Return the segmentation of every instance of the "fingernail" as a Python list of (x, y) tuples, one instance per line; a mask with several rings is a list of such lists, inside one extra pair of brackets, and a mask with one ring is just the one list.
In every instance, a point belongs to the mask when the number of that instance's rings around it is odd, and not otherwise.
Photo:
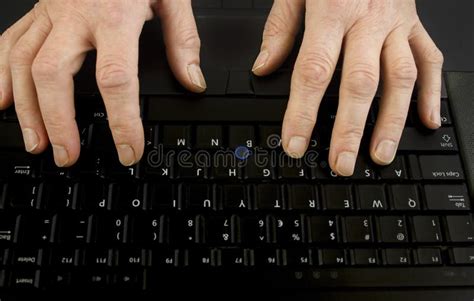
[(206, 90), (207, 86), (204, 76), (201, 69), (198, 65), (194, 64), (188, 66), (188, 73), (193, 84), (199, 88), (201, 90)]
[(287, 150), (287, 153), (290, 157), (295, 158), (301, 158), (304, 154), (306, 150), (307, 144), (307, 139), (304, 137), (299, 136), (295, 136), (290, 139)]
[(53, 149), (54, 156), (55, 162), (58, 167), (65, 167), (69, 162), (69, 156), (67, 150), (62, 146), (56, 145), (52, 145)]
[(438, 109), (433, 109), (433, 110), (430, 117), (431, 121), (439, 127), (441, 127), (441, 118), (440, 113)]
[(125, 166), (131, 166), (135, 164), (136, 160), (135, 153), (132, 147), (128, 145), (118, 145), (117, 148), (120, 162)]
[(37, 147), (39, 144), (39, 138), (35, 131), (29, 128), (26, 128), (22, 130), (25, 147), (26, 151), (30, 153), (34, 151)]
[(394, 142), (389, 140), (385, 140), (381, 142), (380, 142), (376, 148), (374, 156), (383, 164), (388, 164), (392, 163), (395, 157), (397, 149), (397, 144)]
[(338, 155), (336, 162), (336, 171), (339, 175), (347, 177), (353, 175), (355, 167), (356, 157), (357, 156), (353, 153), (349, 152), (343, 152)]
[(262, 51), (261, 51), (256, 60), (253, 67), (252, 71), (254, 72), (261, 68), (265, 66), (268, 60), (269, 56), (269, 55), (268, 51), (264, 50)]

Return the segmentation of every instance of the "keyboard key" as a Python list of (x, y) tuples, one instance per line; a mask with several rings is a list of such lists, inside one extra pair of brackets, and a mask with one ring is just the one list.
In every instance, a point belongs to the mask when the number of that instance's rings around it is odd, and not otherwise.
[(380, 264), (378, 253), (376, 249), (353, 249), (355, 250), (351, 250), (351, 254), (352, 260), (353, 265), (362, 266), (376, 266)]
[(276, 249), (256, 249), (254, 255), (255, 261), (255, 265), (259, 267), (273, 267), (282, 266), (286, 265), (286, 259), (282, 250)]
[(227, 95), (255, 95), (251, 84), (251, 76), (250, 72), (246, 71), (231, 71), (229, 75), (229, 81), (227, 87)]
[(323, 199), (324, 209), (329, 210), (352, 210), (354, 207), (354, 202), (352, 196), (352, 190), (351, 186), (347, 185), (325, 185), (322, 190), (323, 194)]
[(0, 125), (0, 148), (5, 149), (19, 149), (23, 150), (25, 148), (22, 134), (21, 129), (18, 123), (8, 123), (2, 122)]
[(95, 268), (102, 268), (111, 267), (116, 265), (116, 252), (113, 251), (115, 250), (109, 249), (87, 249), (85, 255), (85, 262), (87, 266)]
[(440, 180), (444, 181), (451, 180), (464, 180), (464, 175), (463, 170), (460, 158), (457, 156), (420, 156), (419, 158), (422, 175), (425, 180)]
[(351, 178), (353, 179), (360, 180), (373, 180), (377, 178), (378, 176), (376, 173), (374, 166), (370, 158), (366, 158), (363, 156), (359, 156), (357, 159), (354, 171), (354, 173)]
[(317, 264), (318, 262), (317, 253), (316, 256), (313, 254), (313, 250), (309, 249), (301, 248), (297, 249), (290, 249), (286, 250), (288, 266), (293, 267), (307, 267), (312, 266)]
[(417, 259), (417, 263), (420, 265), (426, 265), (433, 266), (442, 265), (443, 263), (442, 257), (440, 249), (434, 248), (420, 248), (416, 251)]
[(135, 216), (129, 220), (130, 226), (130, 241), (136, 244), (141, 245), (161, 244), (165, 244), (169, 243), (170, 239), (169, 224), (169, 220), (166, 216), (162, 215), (151, 215), (143, 216)]
[(438, 216), (413, 216), (413, 223), (414, 241), (421, 243), (438, 243), (442, 242), (442, 235), (440, 223)]
[(43, 189), (44, 193), (45, 207), (51, 210), (71, 210), (77, 208), (77, 197), (78, 191), (77, 191), (79, 184), (77, 183), (69, 183), (61, 181), (53, 182), (46, 182)]
[(339, 228), (338, 221), (337, 217), (321, 216), (313, 216), (309, 218), (310, 242), (319, 244), (328, 243), (337, 243), (339, 240)]
[(243, 218), (244, 231), (242, 234), (242, 243), (249, 245), (259, 245), (267, 243), (275, 243), (276, 240), (275, 235), (275, 219), (269, 216), (262, 217), (249, 217)]
[(278, 243), (283, 244), (295, 244), (302, 243), (306, 241), (307, 233), (307, 229), (305, 225), (305, 220), (306, 220), (304, 216), (286, 216), (284, 217), (275, 217), (276, 221), (276, 239)]
[(7, 197), (3, 202), (4, 204), (8, 204), (11, 208), (23, 210), (30, 209), (39, 209), (41, 205), (41, 201), (43, 186), (44, 185), (32, 182), (11, 182), (5, 187), (6, 192), (3, 194)]
[(260, 126), (259, 129), (259, 145), (261, 148), (268, 149), (279, 149), (281, 146), (281, 127), (279, 126)]
[(233, 125), (229, 127), (229, 148), (235, 149), (242, 146), (248, 148), (252, 148), (256, 146), (255, 137), (255, 128), (252, 126), (239, 126)]
[(261, 184), (255, 186), (255, 205), (257, 209), (264, 210), (281, 210), (285, 208), (284, 201), (282, 197), (282, 193), (281, 189), (282, 189), (279, 185), (273, 184)]
[(111, 244), (117, 244), (121, 243), (126, 242), (127, 238), (128, 230), (128, 216), (120, 215), (114, 215), (109, 214), (105, 215), (97, 215), (92, 217), (92, 228), (91, 232), (89, 232), (92, 236), (91, 241), (94, 243), (102, 244), (106, 245)]
[(255, 76), (252, 76), (252, 83), (255, 90), (256, 96), (289, 96), (291, 79), (292, 74), (291, 70), (280, 70), (264, 78)]
[(357, 185), (356, 190), (358, 201), (360, 209), (365, 210), (388, 210), (388, 205), (385, 196), (384, 187), (381, 185)]
[(57, 268), (63, 267), (68, 268), (72, 267), (77, 266), (82, 263), (83, 254), (78, 249), (64, 248), (56, 248), (51, 252), (50, 263), (53, 267), (59, 267)]
[(289, 185), (287, 186), (289, 198), (289, 208), (296, 210), (315, 210), (319, 209), (319, 202), (318, 198), (317, 187), (310, 185), (297, 184), (293, 185)]
[(114, 285), (118, 288), (122, 290), (139, 290), (144, 288), (143, 279), (144, 281), (144, 273), (139, 271), (124, 271), (114, 275), (113, 278)]
[(415, 128), (407, 127), (409, 128), (405, 128), (402, 138), (399, 145), (399, 151), (423, 151), (427, 152), (432, 151), (432, 152), (449, 151), (458, 151), (458, 147), (453, 128), (442, 128), (435, 131), (422, 131)]
[(377, 168), (380, 175), (381, 179), (386, 180), (405, 180), (408, 178), (408, 174), (404, 158), (400, 156), (397, 156), (393, 162), (389, 166), (381, 167)]
[(40, 277), (41, 275), (39, 270), (31, 270), (29, 271), (16, 271), (12, 274), (10, 286), (14, 288), (21, 289), (39, 289), (40, 285)]
[(466, 211), (470, 210), (470, 203), (468, 193), (466, 186), (462, 185), (426, 185), (424, 188), (425, 195), (427, 207), (427, 209), (432, 210), (438, 210), (442, 211), (446, 210), (461, 211)]
[(148, 263), (149, 252), (145, 249), (140, 249), (135, 248), (131, 249), (123, 249), (119, 250), (117, 256), (118, 256), (118, 260), (117, 261), (120, 267), (135, 268), (146, 266)]
[(405, 243), (409, 242), (409, 239), (407, 229), (406, 221), (404, 217), (400, 216), (381, 216), (378, 223), (379, 227), (380, 234), (379, 241), (386, 243)]
[(193, 216), (185, 216), (178, 218), (172, 220), (172, 224), (170, 227), (170, 232), (174, 235), (173, 241), (177, 243), (186, 244), (190, 245), (203, 243), (206, 241), (205, 232), (205, 224), (204, 219), (201, 215)]
[(178, 210), (182, 209), (182, 205), (179, 198), (178, 188), (174, 185), (170, 184), (155, 184), (150, 186), (150, 195), (149, 193), (151, 209), (154, 210)]
[(404, 249), (387, 249), (385, 250), (384, 251), (385, 259), (385, 263), (390, 266), (404, 266), (411, 265), (412, 262), (411, 257), (410, 250)]
[(372, 218), (368, 216), (348, 216), (344, 218), (345, 236), (345, 240), (349, 243), (366, 243), (373, 242), (374, 238)]
[(196, 147), (199, 149), (216, 149), (220, 148), (224, 146), (223, 129), (219, 126), (198, 126), (196, 129)]
[(203, 184), (191, 184), (189, 185), (184, 185), (180, 188), (183, 194), (183, 201), (186, 207), (193, 209), (216, 209), (216, 203), (214, 197), (212, 186), (207, 185)]
[(466, 215), (464, 216), (446, 216), (447, 236), (450, 242), (462, 242), (471, 243), (474, 239), (474, 229), (472, 220), (471, 216)]
[(115, 183), (110, 186), (109, 196), (112, 200), (111, 199), (112, 206), (127, 212), (139, 211), (148, 209), (148, 184), (141, 184)]
[(56, 219), (51, 212), (47, 214), (36, 215), (38, 214), (30, 215), (24, 214), (20, 216), (19, 221), (18, 239), (17, 240), (21, 243), (28, 244), (32, 244), (36, 245), (54, 242), (55, 238), (56, 228)]
[(239, 268), (250, 265), (250, 261), (249, 254), (248, 250), (242, 249), (223, 249), (220, 251), (221, 261), (221, 265), (227, 268), (233, 268), (231, 267)]
[(168, 126), (163, 126), (163, 132), (162, 142), (166, 148), (189, 148), (191, 145), (191, 128), (188, 126)]
[(214, 249), (195, 249), (187, 251), (188, 265), (189, 266), (193, 268), (205, 268), (207, 267), (216, 266), (216, 253)]
[(344, 266), (348, 264), (347, 259), (346, 251), (343, 249), (322, 249), (324, 250), (319, 250), (319, 261), (320, 265), (325, 266)]
[(456, 265), (474, 265), (474, 248), (470, 247), (467, 247), (463, 248), (453, 248), (450, 250), (452, 263)]
[(15, 239), (15, 233), (17, 226), (17, 219), (15, 215), (10, 213), (7, 214), (3, 212), (0, 212), (0, 242), (13, 242)]
[(83, 244), (91, 240), (89, 231), (90, 219), (89, 215), (83, 214), (62, 214), (57, 216), (58, 228), (58, 232), (59, 242), (62, 243), (69, 244), (74, 243), (79, 244)]
[(171, 268), (174, 267), (178, 267), (181, 263), (181, 262), (180, 258), (181, 254), (179, 250), (169, 249), (154, 249), (152, 252), (152, 257), (151, 264), (152, 266), (165, 267)]
[(27, 248), (29, 249), (21, 248), (23, 249), (18, 249), (14, 250), (12, 257), (12, 264), (18, 267), (30, 268), (38, 266), (41, 266), (43, 263), (43, 250), (41, 249)]
[(448, 126), (452, 125), (452, 121), (450, 112), (447, 101), (441, 101), (441, 124), (444, 126)]
[(293, 159), (285, 155), (281, 160), (279, 164), (278, 173), (279, 179), (302, 179), (309, 178), (310, 174), (307, 169), (307, 167), (302, 159), (296, 160), (298, 159)]
[(227, 210), (249, 210), (250, 206), (247, 191), (246, 186), (242, 185), (221, 185), (223, 186), (218, 186), (217, 191), (217, 197), (219, 201), (220, 199), (222, 205), (222, 209)]
[(396, 210), (420, 210), (421, 206), (421, 202), (419, 196), (417, 187), (413, 185), (389, 185), (389, 191), (391, 200), (392, 208)]
[(240, 242), (240, 221), (237, 215), (231, 216), (216, 216), (209, 218), (205, 220), (205, 233), (206, 241), (212, 245), (216, 246), (220, 246), (234, 244)]

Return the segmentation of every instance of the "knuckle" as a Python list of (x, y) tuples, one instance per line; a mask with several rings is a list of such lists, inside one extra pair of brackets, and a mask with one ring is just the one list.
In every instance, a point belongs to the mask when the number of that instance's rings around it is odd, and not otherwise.
[(114, 139), (117, 144), (121, 144), (125, 141), (131, 141), (136, 139), (136, 133), (135, 128), (133, 125), (137, 122), (135, 118), (129, 117), (119, 119), (118, 121), (117, 119), (114, 120), (110, 120), (109, 123), (110, 130), (112, 131)]
[(201, 46), (201, 42), (198, 34), (196, 29), (192, 27), (187, 27), (189, 28), (184, 28), (180, 31), (178, 36), (179, 38), (178, 43), (182, 48), (187, 49), (193, 49), (200, 48)]
[(405, 88), (412, 88), (416, 80), (418, 75), (418, 71), (416, 66), (413, 60), (405, 57), (401, 57), (394, 62), (389, 75), (396, 84)]
[(345, 78), (344, 85), (344, 89), (351, 95), (355, 96), (355, 98), (364, 99), (372, 98), (378, 88), (379, 76), (377, 68), (369, 64), (360, 63), (350, 67)]
[(97, 80), (98, 84), (101, 89), (109, 89), (126, 88), (130, 86), (133, 80), (137, 75), (125, 60), (120, 58), (111, 58), (105, 58), (98, 64), (97, 71)]
[(331, 80), (332, 76), (332, 71), (335, 66), (334, 62), (330, 59), (326, 52), (327, 51), (318, 51), (314, 53), (306, 55), (299, 59), (296, 68), (298, 72), (299, 77), (298, 82), (299, 85), (310, 90), (318, 90), (325, 89)]
[(406, 119), (406, 115), (402, 114), (390, 113), (389, 112), (385, 119), (386, 121), (382, 125), (386, 128), (391, 130), (386, 132), (391, 132), (394, 130), (400, 130), (400, 131), (405, 127)]
[(36, 81), (50, 81), (56, 79), (60, 73), (61, 69), (61, 66), (58, 60), (54, 56), (50, 55), (44, 55), (38, 57), (33, 61), (32, 68), (32, 75)]
[(444, 61), (444, 57), (442, 52), (436, 47), (430, 47), (426, 49), (424, 54), (423, 56), (427, 62), (428, 62), (436, 66), (440, 67), (443, 65)]
[(289, 28), (287, 20), (279, 13), (275, 13), (270, 17), (269, 17), (265, 26), (264, 34), (264, 38), (270, 38), (279, 37), (283, 34), (288, 34), (289, 32), (288, 30)]
[(11, 44), (13, 39), (13, 33), (11, 28), (8, 28), (0, 37), (0, 45), (7, 47), (12, 45)]
[(287, 122), (289, 124), (293, 127), (297, 127), (301, 129), (303, 128), (305, 129), (309, 127), (313, 128), (316, 122), (316, 113), (312, 113), (312, 111), (310, 110), (298, 110), (288, 115)]
[(32, 65), (31, 64), (34, 59), (35, 54), (32, 47), (25, 43), (19, 43), (11, 50), (9, 58), (10, 65), (13, 67), (28, 65)]
[(364, 131), (363, 127), (353, 124), (351, 125), (346, 125), (336, 133), (338, 137), (347, 147), (351, 148), (356, 149), (360, 142), (362, 138)]

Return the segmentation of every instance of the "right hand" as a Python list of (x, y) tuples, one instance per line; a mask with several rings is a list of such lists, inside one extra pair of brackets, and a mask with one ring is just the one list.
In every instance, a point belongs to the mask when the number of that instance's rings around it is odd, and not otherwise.
[(168, 58), (172, 71), (184, 87), (198, 94), (207, 88), (200, 66), (200, 42), (191, 6), (191, 0), (41, 0), (35, 7), (0, 37), (0, 110), (5, 109), (14, 102), (27, 151), (39, 155), (51, 142), (56, 164), (60, 167), (68, 167), (76, 162), (80, 153), (79, 133), (75, 119), (73, 77), (80, 69), (89, 50), (97, 49), (97, 82), (107, 110), (109, 123), (121, 163), (127, 166), (137, 163), (144, 153), (144, 132), (140, 117), (138, 71), (138, 50), (139, 38), (145, 21), (153, 18), (155, 11), (161, 19)]

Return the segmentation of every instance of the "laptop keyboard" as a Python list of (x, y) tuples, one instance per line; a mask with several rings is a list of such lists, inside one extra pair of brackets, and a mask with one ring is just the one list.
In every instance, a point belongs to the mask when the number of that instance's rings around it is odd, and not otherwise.
[[(327, 157), (331, 131), (338, 100), (330, 96), (324, 101), (308, 153), (303, 160), (291, 160), (282, 151), (280, 143), (280, 116), (258, 119), (257, 114), (265, 115), (266, 107), (259, 106), (259, 101), (284, 109), (289, 87), (277, 84), (281, 77), (271, 78), (267, 81), (249, 80), (248, 73), (230, 72), (226, 81), (216, 75), (206, 95), (190, 101), (172, 87), (163, 87), (162, 96), (143, 96), (142, 103), (146, 142), (145, 156), (138, 165), (128, 168), (119, 165), (107, 122), (107, 115), (100, 98), (94, 94), (77, 96), (77, 117), (81, 135), (82, 150), (80, 160), (73, 168), (61, 169), (56, 167), (50, 150), (40, 156), (25, 155), (18, 122), (12, 109), (0, 113), (0, 288), (16, 289), (120, 288), (140, 290), (152, 290), (161, 287), (157, 284), (191, 275), (217, 272), (240, 279), (263, 273), (276, 284), (295, 286), (301, 278), (319, 279), (310, 285), (331, 286), (403, 286), (398, 279), (374, 277), (396, 273), (410, 274), (413, 278), (409, 285), (466, 285), (472, 282), (468, 277), (444, 279), (449, 271), (456, 271), (474, 264), (472, 211), (457, 141), (447, 99), (442, 100), (442, 129), (428, 132), (419, 123), (414, 100), (397, 157), (392, 165), (383, 168), (372, 164), (368, 154), (368, 138), (374, 125), (377, 108), (375, 103), (367, 122), (367, 128), (354, 176), (350, 178), (338, 178), (329, 168)], [(174, 109), (177, 120), (172, 120), (169, 109)], [(339, 270), (340, 281), (334, 280)]]

